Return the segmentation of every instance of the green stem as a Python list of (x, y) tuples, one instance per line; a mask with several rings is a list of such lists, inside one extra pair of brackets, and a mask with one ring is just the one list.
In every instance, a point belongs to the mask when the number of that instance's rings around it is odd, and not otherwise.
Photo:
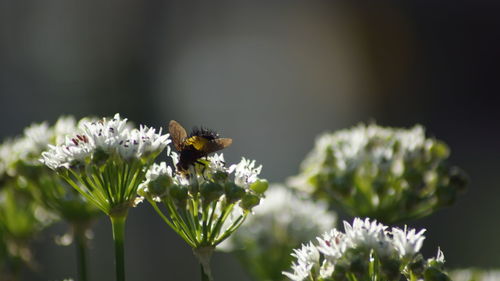
[(88, 280), (87, 275), (87, 263), (86, 254), (87, 246), (86, 239), (85, 235), (86, 229), (85, 227), (80, 227), (76, 226), (75, 229), (75, 236), (76, 244), (75, 242), (77, 258), (78, 272), (79, 280), (83, 281), (87, 281)]
[(200, 262), (200, 266), (201, 280), (204, 281), (209, 281), (209, 276), (205, 273), (203, 265)]
[(123, 214), (114, 216), (112, 214), (110, 217), (112, 225), (114, 243), (115, 245), (115, 255), (116, 277), (116, 281), (125, 281), (125, 275), (124, 252), (125, 228), (126, 214)]

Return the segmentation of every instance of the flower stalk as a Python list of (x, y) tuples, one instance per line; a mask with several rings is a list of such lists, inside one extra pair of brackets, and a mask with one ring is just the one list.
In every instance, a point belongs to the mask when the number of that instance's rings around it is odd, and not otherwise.
[(115, 251), (115, 259), (116, 281), (125, 281), (125, 258), (124, 260), (125, 255), (124, 251), (125, 235), (125, 225), (127, 214), (121, 215), (114, 215), (110, 216), (112, 227), (113, 236)]
[(87, 240), (86, 233), (88, 229), (85, 224), (79, 225), (74, 226), (75, 246), (77, 259), (78, 275), (78, 280), (87, 281), (88, 279), (87, 256)]

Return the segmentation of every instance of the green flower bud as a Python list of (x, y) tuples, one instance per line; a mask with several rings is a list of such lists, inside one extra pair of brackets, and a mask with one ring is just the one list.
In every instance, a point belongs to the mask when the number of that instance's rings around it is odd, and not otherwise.
[(257, 206), (260, 202), (260, 197), (256, 195), (248, 193), (244, 195), (241, 201), (240, 206), (245, 210), (246, 210), (250, 211), (253, 207)]
[(431, 147), (430, 150), (431, 154), (433, 157), (434, 158), (447, 158), (449, 155), (450, 154), (448, 146), (444, 143), (440, 141), (435, 141)]
[(204, 182), (200, 187), (200, 191), (203, 203), (205, 206), (218, 199), (223, 193), (224, 195), (224, 191), (223, 187), (219, 184), (212, 182)]
[(166, 193), (168, 187), (170, 187), (173, 183), (172, 178), (167, 175), (160, 175), (158, 178), (153, 181), (149, 183), (148, 188), (150, 194), (154, 196), (160, 196), (160, 197)]
[(262, 194), (268, 189), (269, 185), (268, 181), (264, 179), (260, 179), (254, 182), (250, 185), (250, 189), (257, 193), (258, 194)]
[(225, 192), (227, 198), (230, 203), (233, 203), (239, 200), (246, 194), (245, 189), (231, 182), (229, 183), (228, 183), (224, 186)]
[(439, 269), (434, 267), (430, 267), (426, 269), (424, 275), (424, 280), (427, 281), (451, 281), (450, 277), (445, 273)]
[(213, 173), (212, 177), (215, 182), (221, 183), (226, 182), (228, 178), (228, 174), (225, 172), (219, 171), (215, 171), (217, 172)]
[(188, 190), (185, 186), (177, 185), (172, 185), (169, 189), (169, 194), (176, 204), (178, 208), (182, 208), (186, 206), (186, 202), (188, 197)]

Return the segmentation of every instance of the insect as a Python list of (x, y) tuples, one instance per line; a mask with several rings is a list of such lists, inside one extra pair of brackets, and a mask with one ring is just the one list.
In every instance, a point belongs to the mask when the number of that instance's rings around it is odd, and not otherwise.
[(232, 144), (232, 138), (220, 138), (218, 134), (215, 131), (203, 128), (194, 128), (188, 137), (186, 130), (175, 120), (171, 120), (169, 124), (169, 131), (176, 149), (180, 154), (179, 160), (176, 167), (178, 171), (185, 172), (188, 170), (190, 165), (194, 165), (195, 163), (204, 164), (198, 161), (200, 158), (208, 156), (208, 154), (224, 149)]

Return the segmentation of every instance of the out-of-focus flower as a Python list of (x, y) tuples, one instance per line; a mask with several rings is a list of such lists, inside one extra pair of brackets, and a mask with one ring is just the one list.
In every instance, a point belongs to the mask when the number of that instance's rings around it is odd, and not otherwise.
[(290, 272), (282, 272), (285, 276), (294, 281), (313, 280), (317, 281), (336, 280), (375, 280), (398, 281), (402, 278), (409, 280), (452, 280), (443, 272), (444, 256), (439, 249), (436, 258), (424, 260), (419, 251), (424, 238), (421, 231), (417, 233), (414, 229), (404, 230), (393, 228), (389, 231), (386, 226), (368, 219), (362, 220), (356, 217), (352, 224), (344, 222), (345, 234), (334, 229), (317, 238), (317, 244), (310, 243), (302, 245), (302, 248), (295, 250), (292, 255), (295, 259)]
[(500, 280), (500, 270), (491, 270), (471, 269), (458, 269), (450, 271), (450, 276), (453, 281), (496, 281)]
[(458, 192), (464, 189), (466, 184), (466, 176), (458, 167), (449, 167), (446, 161), (449, 155), (449, 148), (442, 142), (432, 138), (426, 138), (423, 127), (418, 125), (410, 129), (392, 128), (361, 124), (354, 128), (321, 135), (317, 140), (314, 148), (302, 163), (300, 174), (288, 180), (290, 186), (329, 200), (332, 205), (339, 205), (352, 215), (375, 218), (386, 223), (390, 223), (422, 217), (430, 214), (441, 207), (449, 205), (454, 202)]
[(231, 237), (221, 244), (221, 250), (234, 252), (249, 272), (259, 280), (279, 280), (284, 278), (281, 272), (290, 266), (292, 258), (289, 254), (293, 249), (299, 247), (302, 242), (312, 240), (318, 233), (322, 233), (335, 226), (336, 215), (328, 210), (325, 202), (314, 202), (304, 194), (298, 194), (282, 185), (275, 185), (270, 186), (265, 198), (259, 206), (254, 209), (254, 213)]
[[(216, 155), (199, 160), (194, 165), (189, 167), (189, 171), (177, 171), (168, 166), (163, 162), (152, 166), (146, 173), (146, 180), (140, 185), (139, 194), (147, 199), (165, 222), (191, 246), (195, 255), (203, 266), (205, 274), (212, 279), (209, 264), (210, 258), (215, 247), (231, 235), (243, 223), (245, 219), (259, 203), (267, 187), (267, 181), (258, 178), (262, 166), (255, 166), (255, 161), (244, 159), (239, 163), (226, 168), (222, 154)], [(175, 168), (177, 165), (177, 155), (173, 153), (172, 158)], [(162, 211), (158, 206), (158, 202), (163, 203), (166, 211)]]
[[(39, 161), (42, 152), (47, 149), (49, 145), (55, 145), (61, 142), (66, 135), (77, 130), (76, 120), (70, 116), (59, 118), (53, 127), (46, 122), (31, 125), (24, 129), (23, 135), (4, 142), (0, 147), (0, 184), (5, 190), (0, 191), (6, 193), (5, 198), (9, 198), (12, 192), (17, 199), (13, 203), (6, 199), (0, 203), (4, 219), (0, 224), (4, 224), (5, 240), (8, 245), (8, 253), (10, 257), (25, 257), (14, 259), (20, 261), (30, 261), (27, 257), (31, 257), (29, 249), (29, 242), (43, 227), (57, 218), (61, 218), (70, 224), (71, 230), (68, 235), (64, 235), (66, 246), (72, 242), (74, 234), (79, 242), (79, 247), (85, 247), (86, 239), (85, 233), (90, 233), (89, 229), (92, 221), (99, 213), (97, 209), (89, 204), (82, 196), (61, 178)], [(80, 253), (79, 258), (85, 256)]]

